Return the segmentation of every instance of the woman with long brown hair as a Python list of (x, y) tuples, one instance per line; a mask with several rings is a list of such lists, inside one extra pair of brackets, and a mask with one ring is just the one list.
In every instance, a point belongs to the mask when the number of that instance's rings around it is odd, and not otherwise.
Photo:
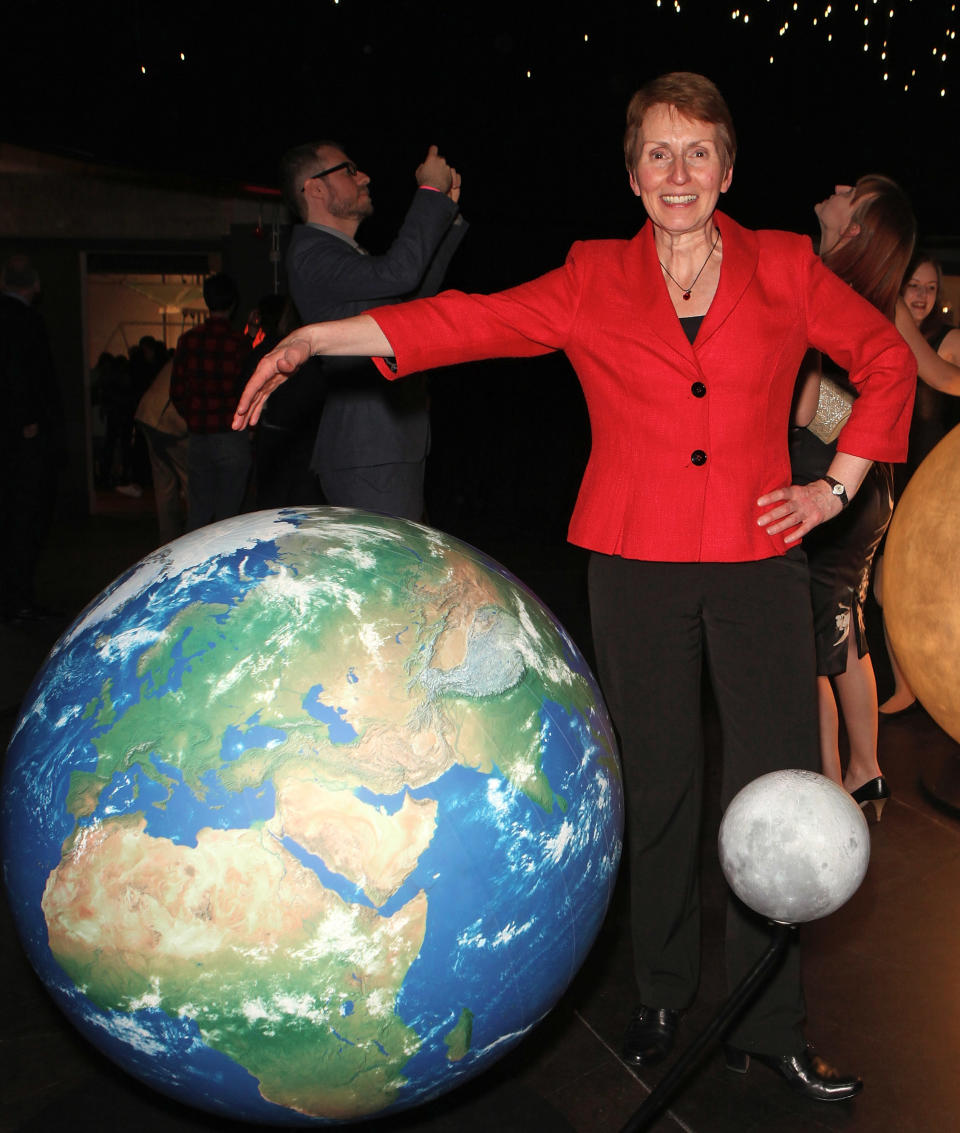
[[(939, 262), (927, 252), (918, 249), (907, 270), (897, 309), (897, 325), (912, 344), (916, 342), (915, 329), (941, 361), (939, 365), (927, 361), (924, 366), (927, 375), (918, 375), (915, 405), (911, 422), (907, 463), (898, 468), (894, 478), (895, 498), (899, 499), (914, 471), (950, 428), (950, 416), (955, 420), (955, 407), (952, 414), (944, 394), (957, 394), (952, 368), (960, 363), (960, 332), (944, 320), (941, 300), (942, 272)], [(900, 667), (890, 641), (886, 638), (887, 652), (894, 684), (893, 692), (879, 707), (879, 718), (895, 716), (916, 707), (916, 698)], [(883, 555), (878, 553), (874, 577), (874, 595), (882, 602)], [(909, 326), (903, 311), (908, 314), (913, 326)]]
[[(816, 634), (822, 773), (844, 786), (863, 808), (872, 803), (878, 820), (890, 791), (877, 759), (878, 701), (875, 676), (867, 645), (863, 609), (873, 560), (894, 510), (891, 465), (875, 462), (850, 507), (827, 528), (816, 528), (803, 541), (809, 562)], [(960, 369), (939, 358), (919, 333), (899, 293), (913, 250), (917, 223), (902, 189), (887, 177), (872, 175), (860, 178), (855, 186), (838, 185), (833, 195), (815, 207), (821, 231), (820, 253), (824, 263), (894, 322), (915, 354), (923, 380), (947, 392), (960, 393)], [(823, 371), (818, 359), (812, 359), (801, 384), (795, 420), (800, 427), (791, 431), (791, 460), (798, 483), (822, 478), (837, 447), (837, 436), (845, 409), (853, 401), (853, 392), (840, 372)], [(849, 742), (850, 755), (845, 774), (840, 770), (838, 699)]]
[[(912, 258), (901, 288), (901, 298), (915, 328), (940, 358), (956, 365), (960, 357), (960, 333), (945, 319), (941, 300), (942, 270), (938, 261), (927, 252), (919, 249)], [(918, 376), (917, 388), (909, 440), (908, 460), (895, 477), (896, 497), (900, 496), (911, 475), (949, 429), (948, 419), (950, 403), (945, 395), (951, 392), (948, 382), (946, 390), (936, 379), (926, 380)]]

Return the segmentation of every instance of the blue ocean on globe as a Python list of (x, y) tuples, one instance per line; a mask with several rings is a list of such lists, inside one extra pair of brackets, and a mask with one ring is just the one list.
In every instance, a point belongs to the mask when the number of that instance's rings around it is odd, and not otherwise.
[(612, 894), (623, 832), (622, 784), (613, 732), (594, 678), (567, 633), (537, 599), (503, 567), (466, 544), (422, 525), (346, 509), (308, 508), (240, 516), (187, 535), (139, 562), (96, 599), (58, 641), (25, 699), (8, 753), (3, 790), (3, 863), (10, 903), (26, 953), (55, 1000), (84, 1035), (131, 1074), (183, 1102), (237, 1119), (291, 1125), (349, 1122), (417, 1105), (477, 1074), (520, 1041), (558, 1001), (597, 936)]

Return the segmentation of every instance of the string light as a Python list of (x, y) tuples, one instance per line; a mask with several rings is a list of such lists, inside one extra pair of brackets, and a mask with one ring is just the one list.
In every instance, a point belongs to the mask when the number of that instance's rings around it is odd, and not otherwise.
[[(784, 38), (793, 31), (790, 21), (795, 15), (801, 19), (809, 34), (822, 35), (820, 42), (832, 45), (835, 38), (839, 49), (846, 43), (847, 52), (860, 48), (859, 54), (877, 59), (876, 78), (885, 83), (902, 84), (904, 91), (923, 89), (932, 97), (938, 89), (945, 98), (950, 87), (943, 83), (944, 72), (938, 71), (935, 81), (927, 66), (918, 74), (918, 66), (911, 66), (923, 52), (916, 41), (937, 18), (929, 9), (940, 6), (938, 0), (924, 0), (923, 4), (908, 0), (839, 0), (835, 3), (818, 0), (764, 0), (764, 4), (742, 0), (739, 5), (731, 5), (726, 11), (731, 21), (739, 25), (758, 24), (756, 34)], [(930, 47), (930, 60), (944, 66), (953, 64), (943, 44), (956, 39), (956, 32), (951, 15), (957, 11), (958, 3), (954, 0), (941, 8), (941, 44)], [(890, 26), (896, 18), (899, 25), (895, 40), (890, 33)], [(779, 57), (768, 49), (768, 63), (773, 66)], [(681, 12), (680, 0), (673, 0), (674, 12)], [(656, 6), (660, 8), (662, 0), (656, 0)]]

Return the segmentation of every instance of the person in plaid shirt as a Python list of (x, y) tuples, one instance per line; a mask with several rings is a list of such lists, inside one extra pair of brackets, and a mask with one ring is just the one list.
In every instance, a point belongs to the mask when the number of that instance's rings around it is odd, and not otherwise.
[(186, 332), (179, 339), (173, 363), (170, 390), (171, 401), (188, 426), (188, 532), (240, 512), (252, 464), (249, 435), (234, 432), (231, 427), (233, 412), (243, 386), (243, 366), (252, 346), (247, 337), (231, 328), (229, 320), (238, 302), (238, 291), (232, 279), (221, 272), (206, 278), (202, 291), (211, 316), (200, 326)]

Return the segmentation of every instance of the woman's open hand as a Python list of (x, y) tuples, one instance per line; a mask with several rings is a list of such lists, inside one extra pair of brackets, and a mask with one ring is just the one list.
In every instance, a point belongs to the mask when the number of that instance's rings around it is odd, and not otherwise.
[(776, 490), (759, 498), (757, 502), (759, 507), (770, 507), (757, 520), (758, 526), (765, 527), (770, 535), (788, 532), (784, 537), (784, 543), (795, 543), (820, 524), (836, 516), (842, 510), (843, 504), (824, 480), (818, 480), (806, 485), (794, 485)]
[(282, 341), (261, 359), (244, 389), (234, 414), (232, 425), (234, 431), (257, 424), (265, 404), (271, 393), (312, 356), (310, 343), (295, 333)]

